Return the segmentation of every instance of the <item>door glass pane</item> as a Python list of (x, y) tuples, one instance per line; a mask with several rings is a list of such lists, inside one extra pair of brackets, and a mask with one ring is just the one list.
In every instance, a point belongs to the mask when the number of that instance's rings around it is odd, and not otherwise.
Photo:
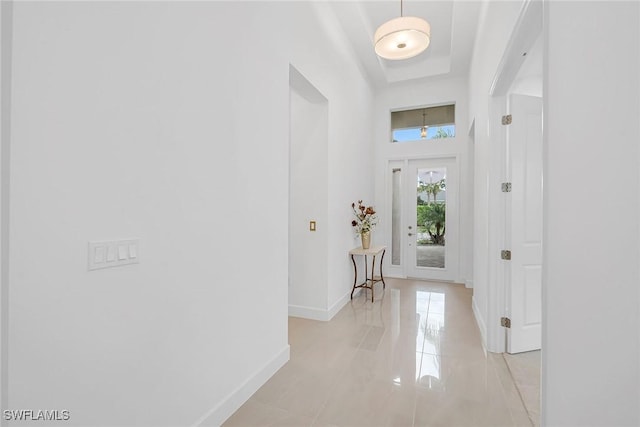
[(416, 209), (416, 223), (417, 227), (416, 242), (416, 267), (445, 268), (446, 202), (446, 175), (447, 171), (445, 167), (440, 168), (420, 168), (417, 172), (417, 185), (416, 194), (417, 198)]
[(401, 181), (401, 168), (394, 168), (392, 171), (392, 249), (392, 265), (401, 265), (401, 194), (402, 190)]

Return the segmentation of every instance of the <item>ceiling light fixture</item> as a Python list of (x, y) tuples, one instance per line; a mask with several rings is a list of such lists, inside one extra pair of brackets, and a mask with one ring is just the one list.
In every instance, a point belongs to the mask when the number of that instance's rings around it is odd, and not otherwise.
[(403, 16), (403, 2), (400, 0), (400, 8), (401, 16), (386, 22), (377, 29), (374, 36), (374, 44), (376, 54), (384, 59), (395, 60), (407, 59), (415, 56), (426, 50), (430, 42), (430, 25), (426, 20), (416, 17)]

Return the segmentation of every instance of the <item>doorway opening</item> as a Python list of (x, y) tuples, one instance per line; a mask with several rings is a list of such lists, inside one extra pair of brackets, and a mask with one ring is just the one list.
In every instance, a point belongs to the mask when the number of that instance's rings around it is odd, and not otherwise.
[(328, 99), (294, 67), (290, 65), (290, 135), (289, 158), (289, 272), (289, 290), (288, 295), (289, 315), (325, 321), (328, 295), (327, 283), (328, 277), (328, 164)]
[(501, 259), (496, 266), (496, 278), (492, 294), (495, 310), (491, 315), (493, 340), (496, 350), (502, 352), (533, 425), (539, 425), (540, 415), (541, 366), (540, 357), (542, 326), (542, 272), (543, 168), (543, 137), (542, 126), (543, 66), (542, 9), (540, 1), (527, 3), (514, 30), (491, 88), (491, 104), (490, 113), (491, 131), (499, 142), (494, 153), (501, 163), (496, 179), (500, 179), (498, 202), (491, 213), (497, 217), (496, 235), (492, 237), (502, 251)]

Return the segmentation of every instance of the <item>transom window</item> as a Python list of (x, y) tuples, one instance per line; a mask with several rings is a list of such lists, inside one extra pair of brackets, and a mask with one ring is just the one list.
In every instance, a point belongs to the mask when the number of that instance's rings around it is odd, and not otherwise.
[(397, 143), (448, 138), (455, 137), (455, 104), (415, 109), (391, 112), (391, 142)]

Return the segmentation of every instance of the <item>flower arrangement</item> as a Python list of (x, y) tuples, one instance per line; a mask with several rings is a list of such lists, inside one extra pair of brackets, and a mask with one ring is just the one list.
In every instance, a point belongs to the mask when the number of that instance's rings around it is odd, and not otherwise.
[(377, 223), (377, 217), (375, 216), (376, 212), (372, 206), (365, 207), (362, 203), (362, 200), (359, 199), (357, 209), (355, 202), (351, 205), (354, 215), (356, 219), (352, 220), (351, 224), (355, 229), (357, 235), (370, 232)]

